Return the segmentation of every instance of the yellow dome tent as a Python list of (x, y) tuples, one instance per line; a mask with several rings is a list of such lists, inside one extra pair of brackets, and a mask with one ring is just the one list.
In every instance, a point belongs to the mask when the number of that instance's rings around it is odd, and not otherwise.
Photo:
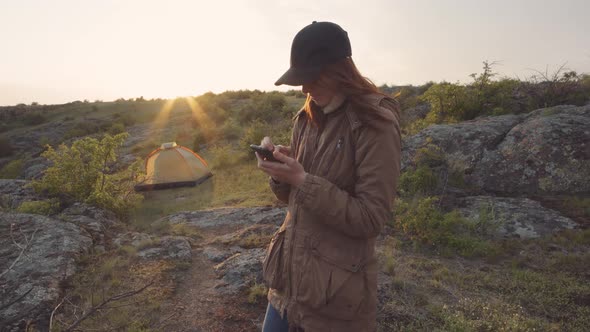
[(145, 165), (146, 169), (146, 179), (135, 186), (135, 190), (139, 191), (170, 188), (185, 186), (194, 186), (204, 181), (212, 175), (205, 160), (193, 151), (183, 146), (178, 145), (174, 142), (161, 144), (161, 147), (153, 151), (147, 156)]

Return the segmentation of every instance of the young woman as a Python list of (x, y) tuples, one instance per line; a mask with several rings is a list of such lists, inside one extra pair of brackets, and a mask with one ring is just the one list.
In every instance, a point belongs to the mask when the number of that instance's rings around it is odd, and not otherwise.
[(351, 47), (347, 33), (338, 25), (328, 22), (314, 22), (301, 30), (294, 38), (291, 51), (291, 67), (275, 84), (300, 85), (307, 98), (304, 106), (295, 117), (290, 147), (275, 146), (268, 136), (261, 142), (281, 163), (263, 160), (258, 155), (258, 167), (270, 176), (270, 186), (278, 199), (288, 203), (288, 213), (280, 229), (273, 237), (263, 264), (263, 276), (270, 289), (268, 296), (269, 301), (263, 331), (356, 331), (375, 331), (376, 325), (378, 268), (375, 253), (375, 240), (390, 217), (400, 168), (401, 142), (397, 104), (394, 100), (379, 92), (375, 85), (360, 74), (351, 58)]

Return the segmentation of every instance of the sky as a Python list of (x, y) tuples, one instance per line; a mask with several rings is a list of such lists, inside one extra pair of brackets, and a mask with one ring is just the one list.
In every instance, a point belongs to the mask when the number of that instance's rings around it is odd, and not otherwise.
[(498, 62), (494, 69), (502, 76), (527, 78), (539, 71), (551, 73), (563, 64), (579, 73), (590, 73), (590, 19), (590, 0), (547, 1), (543, 0), (452, 0), (413, 1), (383, 0), (295, 0), (220, 0), (210, 1), (188, 0), (0, 0), (0, 106), (27, 103), (54, 104), (86, 99), (107, 101), (119, 98), (169, 98), (230, 90), (252, 89), (285, 91), (294, 87), (275, 87), (274, 83), (288, 67), (292, 39), (299, 30), (313, 21), (331, 21), (339, 24), (348, 32), (352, 46), (352, 56), (360, 71), (378, 85), (420, 85), (430, 81), (469, 82), (471, 73), (480, 72), (484, 60)]

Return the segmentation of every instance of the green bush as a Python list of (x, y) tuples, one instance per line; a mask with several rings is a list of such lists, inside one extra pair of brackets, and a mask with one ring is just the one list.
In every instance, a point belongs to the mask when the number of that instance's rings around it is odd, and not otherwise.
[(112, 135), (120, 134), (121, 133), (125, 132), (125, 127), (123, 123), (117, 122), (115, 124), (114, 122), (108, 130), (108, 133)]
[(238, 123), (236, 119), (233, 118), (228, 121), (225, 122), (220, 131), (223, 140), (234, 140), (239, 139), (242, 135), (243, 130), (239, 123)]
[(9, 179), (15, 179), (19, 177), (23, 170), (23, 165), (24, 163), (22, 159), (17, 159), (11, 161), (3, 167), (0, 170), (0, 178)]
[(54, 199), (55, 200), (35, 201), (26, 201), (21, 204), (16, 210), (20, 213), (26, 213), (44, 215), (48, 216), (56, 213), (59, 211), (60, 205), (58, 201)]
[(125, 218), (127, 213), (139, 203), (142, 197), (134, 192), (133, 186), (141, 175), (142, 163), (139, 159), (126, 169), (121, 171), (116, 171), (117, 151), (127, 137), (127, 132), (113, 136), (106, 134), (101, 140), (88, 137), (75, 141), (70, 147), (61, 144), (56, 151), (51, 147), (41, 155), (50, 161), (53, 165), (46, 170), (42, 179), (33, 181), (32, 185), (35, 190), (46, 194), (51, 197), (58, 198), (65, 203), (70, 203), (74, 201), (85, 202), (113, 211), (120, 217)]
[(424, 194), (433, 193), (436, 189), (438, 185), (438, 179), (430, 167), (423, 165), (413, 170), (407, 170), (401, 174), (399, 182), (399, 188), (403, 196), (412, 196), (418, 194)]
[[(263, 121), (252, 121), (245, 129), (241, 139), (240, 140), (240, 148), (244, 151), (248, 151), (251, 144), (259, 144), (265, 136), (271, 136), (271, 128), (269, 124)], [(254, 154), (250, 154), (252, 159), (255, 158)]]
[(406, 235), (417, 244), (430, 246), (436, 249), (441, 253), (446, 254), (450, 254), (457, 253), (464, 256), (495, 256), (497, 250), (484, 239), (476, 237), (473, 231), (473, 227), (471, 223), (460, 216), (457, 210), (445, 213), (437, 207), (438, 199), (435, 197), (427, 197), (420, 199), (414, 199), (409, 202), (398, 200), (395, 213), (396, 217), (394, 227)]

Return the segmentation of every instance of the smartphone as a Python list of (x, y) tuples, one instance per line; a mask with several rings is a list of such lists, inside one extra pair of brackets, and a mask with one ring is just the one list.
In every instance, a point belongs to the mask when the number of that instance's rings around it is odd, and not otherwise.
[(251, 144), (250, 147), (253, 151), (258, 152), (258, 153), (264, 160), (273, 162), (277, 162), (282, 163), (282, 162), (278, 160), (273, 156), (273, 152), (261, 146), (253, 144)]

